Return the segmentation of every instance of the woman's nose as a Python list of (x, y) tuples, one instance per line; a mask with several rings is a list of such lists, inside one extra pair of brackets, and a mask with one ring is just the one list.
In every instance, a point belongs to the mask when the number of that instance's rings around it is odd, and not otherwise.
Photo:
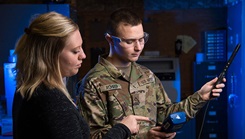
[(81, 60), (86, 58), (86, 55), (83, 50), (79, 56), (79, 60), (80, 58)]

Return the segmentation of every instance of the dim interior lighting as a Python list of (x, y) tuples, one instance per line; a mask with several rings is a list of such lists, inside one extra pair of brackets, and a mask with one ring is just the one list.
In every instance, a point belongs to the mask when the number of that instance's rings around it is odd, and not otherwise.
[(66, 3), (66, 0), (43, 0), (43, 3), (52, 4), (50, 3), (59, 4)]

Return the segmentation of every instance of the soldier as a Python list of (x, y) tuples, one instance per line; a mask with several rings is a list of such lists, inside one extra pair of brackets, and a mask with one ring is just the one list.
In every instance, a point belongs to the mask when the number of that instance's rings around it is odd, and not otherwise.
[(155, 122), (150, 123), (144, 121), (138, 122), (140, 125), (139, 133), (132, 135), (132, 138), (146, 138), (150, 139), (159, 138), (166, 138), (171, 139), (175, 137), (176, 132), (170, 133), (161, 132), (161, 124), (166, 117), (173, 112), (182, 111), (186, 113), (188, 120), (195, 117), (196, 113), (210, 100), (210, 92), (212, 89), (214, 97), (219, 97), (225, 84), (222, 83), (217, 85), (217, 89), (213, 89), (213, 85), (217, 81), (217, 77), (205, 84), (202, 88), (192, 95), (178, 103), (173, 104), (167, 95), (161, 82), (152, 71), (145, 67), (136, 63), (149, 37), (148, 33), (144, 32), (143, 28), (142, 21), (136, 14), (129, 10), (122, 8), (112, 13), (109, 20), (108, 29), (105, 37), (109, 44), (110, 48), (109, 54), (101, 56), (98, 62), (93, 69), (91, 69), (79, 84), (78, 90), (81, 98), (78, 101), (82, 113), (87, 120), (89, 124), (91, 132), (91, 136), (93, 139), (102, 138), (112, 126), (121, 121), (125, 117), (129, 115), (139, 115), (149, 117)]

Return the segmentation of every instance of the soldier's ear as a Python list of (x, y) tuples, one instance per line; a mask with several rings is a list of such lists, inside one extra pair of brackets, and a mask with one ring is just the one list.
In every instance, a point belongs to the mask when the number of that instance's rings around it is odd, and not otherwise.
[(109, 35), (111, 34), (105, 33), (105, 38), (109, 44), (113, 46), (114, 44), (112, 37)]

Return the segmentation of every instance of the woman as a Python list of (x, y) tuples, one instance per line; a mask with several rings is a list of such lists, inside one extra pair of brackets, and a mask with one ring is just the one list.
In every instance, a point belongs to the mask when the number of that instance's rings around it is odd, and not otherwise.
[[(17, 74), (16, 76), (17, 86), (13, 104), (13, 125), (14, 139), (78, 139), (89, 138), (89, 128), (86, 122), (79, 113), (67, 90), (63, 79), (77, 74), (82, 62), (86, 57), (82, 48), (83, 41), (79, 31), (79, 27), (70, 19), (62, 15), (55, 12), (50, 12), (48, 13), (42, 14), (32, 21), (29, 27), (25, 29), (25, 32), (18, 42), (15, 51), (17, 58), (16, 68)], [(125, 118), (118, 124), (113, 127), (103, 138), (126, 138), (133, 134), (137, 133), (139, 129), (139, 125), (137, 124), (137, 120), (149, 121), (150, 118), (132, 115)]]

